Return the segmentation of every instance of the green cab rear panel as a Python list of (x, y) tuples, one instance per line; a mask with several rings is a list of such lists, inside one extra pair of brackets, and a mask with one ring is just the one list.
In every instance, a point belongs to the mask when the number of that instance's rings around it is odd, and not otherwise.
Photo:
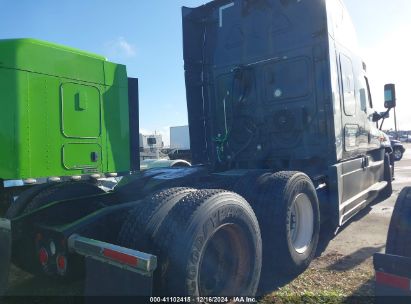
[(130, 171), (130, 139), (128, 89), (127, 75), (125, 66), (109, 62), (103, 57), (66, 47), (32, 39), (0, 40), (0, 179), (6, 180), (81, 175), (93, 173), (108, 173)]

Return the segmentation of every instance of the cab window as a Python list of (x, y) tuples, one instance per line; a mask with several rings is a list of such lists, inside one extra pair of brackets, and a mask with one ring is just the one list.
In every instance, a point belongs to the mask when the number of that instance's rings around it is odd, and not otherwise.
[(354, 74), (351, 59), (345, 55), (341, 54), (340, 57), (341, 72), (343, 97), (344, 101), (344, 111), (347, 116), (354, 116), (356, 113), (356, 106), (355, 87)]
[(366, 77), (364, 77), (366, 84), (367, 89), (368, 101), (370, 109), (372, 109), (373, 108), (372, 97), (370, 88), (368, 78)]

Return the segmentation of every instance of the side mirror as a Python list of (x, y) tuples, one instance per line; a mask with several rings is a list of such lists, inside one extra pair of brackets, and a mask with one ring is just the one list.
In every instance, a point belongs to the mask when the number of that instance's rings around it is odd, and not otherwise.
[(390, 114), (389, 111), (385, 111), (387, 112), (379, 112), (381, 113), (374, 112), (372, 115), (372, 120), (373, 122), (377, 122), (381, 120), (382, 119), (386, 119), (390, 118)]
[(386, 84), (384, 87), (384, 94), (385, 100), (384, 104), (385, 108), (389, 109), (397, 107), (396, 106), (396, 97), (395, 84)]
[(372, 114), (372, 120), (373, 122), (377, 122), (382, 119), (382, 117), (379, 113), (375, 112)]

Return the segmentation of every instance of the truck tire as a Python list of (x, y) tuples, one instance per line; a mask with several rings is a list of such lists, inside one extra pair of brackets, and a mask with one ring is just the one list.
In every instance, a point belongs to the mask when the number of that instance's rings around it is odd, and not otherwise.
[(13, 201), (13, 194), (11, 191), (7, 191), (7, 190), (3, 188), (2, 190), (0, 187), (0, 217), (5, 217), (5, 215), (7, 211), (10, 207)]
[[(55, 201), (90, 195), (94, 195), (104, 193), (104, 191), (91, 183), (81, 182), (67, 182), (65, 183), (56, 183), (37, 186), (26, 191), (16, 200), (14, 209), (10, 211), (9, 216), (16, 217), (35, 210)], [(18, 242), (13, 242), (13, 250), (12, 261), (15, 265), (23, 270), (32, 274), (43, 274), (37, 260), (37, 254), (35, 253), (34, 240), (29, 239), (25, 239)]]
[(16, 217), (22, 214), (26, 207), (35, 196), (42, 192), (46, 189), (55, 185), (57, 183), (47, 183), (45, 184), (35, 185), (21, 193), (18, 197), (16, 201), (11, 204), (6, 213), (5, 216), (7, 219), (11, 219)]
[[(11, 258), (11, 235), (9, 231), (9, 227), (4, 227), (4, 222), (3, 225), (0, 225), (0, 303), (2, 297), (7, 289), (9, 278), (9, 274)], [(1, 222), (0, 220), (0, 224), (2, 224)]]
[(267, 281), (271, 280), (274, 274), (279, 271), (287, 275), (295, 275), (301, 273), (307, 268), (314, 257), (318, 243), (320, 228), (320, 219), (319, 204), (315, 188), (312, 182), (308, 176), (300, 172), (291, 172), (287, 171), (274, 173), (268, 179), (266, 175), (259, 178), (257, 191), (259, 195), (252, 205), (260, 224), (263, 243), (263, 271), (262, 278)]
[(393, 152), (394, 156), (394, 160), (396, 161), (400, 161), (403, 157), (403, 150), (402, 152), (401, 148), (397, 147), (394, 147), (394, 151)]
[[(190, 188), (168, 188), (170, 189), (161, 190), (146, 198), (141, 205), (131, 210), (128, 215), (119, 233), (118, 242), (121, 246), (143, 251), (145, 250), (149, 251), (153, 249), (153, 245), (152, 238), (159, 228), (162, 222), (169, 212), (179, 200), (195, 190)], [(134, 233), (138, 231), (140, 233)]]
[(378, 198), (379, 201), (385, 200), (391, 196), (393, 192), (392, 184), (393, 176), (393, 171), (390, 164), (391, 163), (390, 159), (390, 155), (387, 153), (384, 158), (384, 181), (388, 182), (387, 183), (387, 186), (379, 193)]
[(263, 183), (265, 179), (269, 178), (273, 172), (267, 172), (260, 170), (254, 170), (256, 171), (251, 171), (239, 179), (236, 183), (233, 188), (233, 192), (237, 193), (246, 199), (250, 203), (255, 201), (258, 195), (257, 189), (261, 183)]
[(386, 253), (389, 254), (402, 256), (407, 257), (411, 257), (411, 187), (407, 187), (402, 190), (396, 202), (389, 228), (386, 247)]
[(156, 251), (154, 252), (159, 258), (159, 264), (155, 276), (156, 294), (173, 295), (205, 296), (252, 295), (256, 293), (260, 277), (262, 248), (260, 233), (257, 220), (252, 209), (246, 201), (238, 195), (224, 190), (199, 190), (189, 194), (180, 200), (171, 210), (154, 236)]
[(101, 189), (97, 186), (91, 183), (85, 182), (67, 182), (63, 183), (59, 183), (55, 184), (51, 187), (46, 188), (45, 190), (39, 193), (29, 201), (22, 214), (26, 213), (31, 212), (44, 206), (54, 201), (67, 200), (67, 199), (76, 198), (84, 196), (95, 195), (105, 193), (105, 191)]

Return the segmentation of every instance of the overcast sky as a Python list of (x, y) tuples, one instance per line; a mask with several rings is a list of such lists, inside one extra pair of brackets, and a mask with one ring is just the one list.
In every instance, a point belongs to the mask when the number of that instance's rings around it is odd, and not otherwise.
[[(104, 55), (113, 61), (127, 65), (129, 75), (140, 78), (140, 125), (143, 132), (157, 131), (165, 135), (163, 140), (168, 143), (168, 127), (187, 124), (182, 51), (181, 16), (181, 5), (194, 7), (206, 3), (206, 0), (118, 0), (114, 1), (84, 0), (57, 1), (53, 0), (0, 0), (0, 38), (32, 37), (62, 44)], [(397, 111), (400, 128), (411, 129), (411, 84), (408, 83), (411, 66), (410, 56), (411, 52), (410, 38), (411, 28), (411, 0), (345, 0), (357, 30), (364, 59), (367, 63), (372, 89), (374, 103), (379, 110), (383, 110), (383, 84), (390, 82), (397, 83), (398, 101)], [(392, 118), (386, 126), (393, 126)]]

